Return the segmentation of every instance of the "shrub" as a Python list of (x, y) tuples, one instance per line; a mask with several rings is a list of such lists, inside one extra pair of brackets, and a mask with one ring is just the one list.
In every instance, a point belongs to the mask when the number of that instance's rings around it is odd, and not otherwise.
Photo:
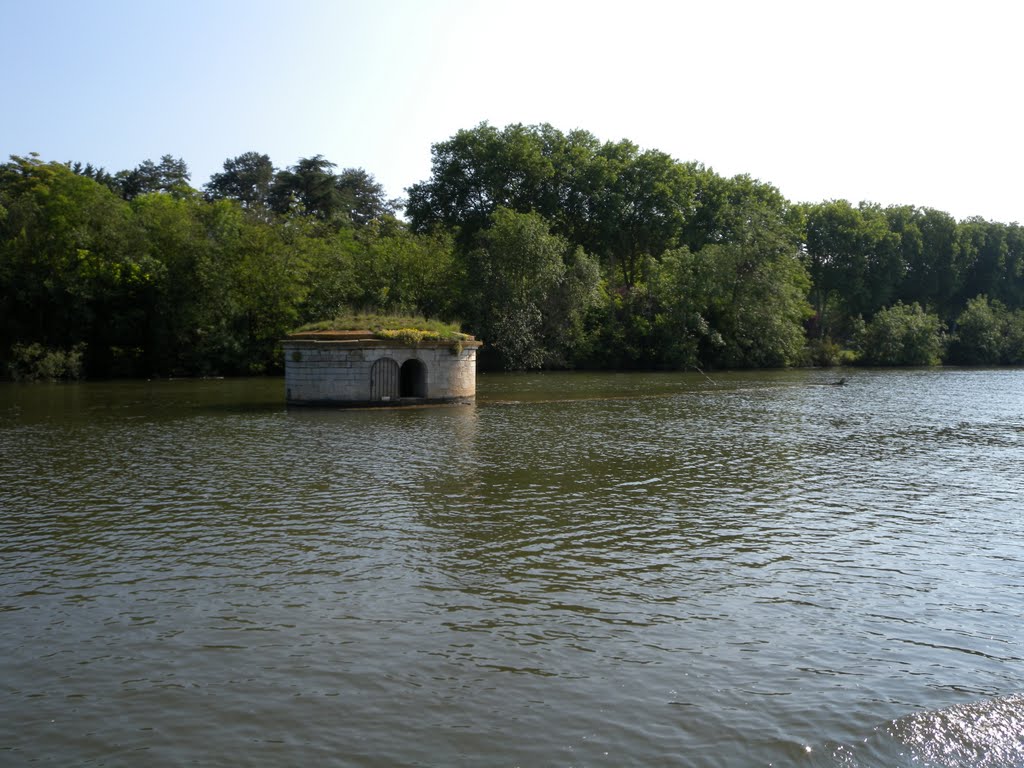
[(950, 361), (966, 365), (996, 365), (1003, 359), (1006, 342), (1006, 333), (1009, 317), (1005, 306), (997, 301), (990, 302), (985, 295), (980, 295), (968, 301), (966, 307), (956, 319), (957, 331), (950, 346)]
[(12, 347), (8, 368), (11, 377), (16, 381), (59, 380), (63, 379), (76, 380), (81, 378), (83, 371), (83, 361), (86, 344), (80, 343), (68, 350), (46, 347), (39, 343), (16, 344)]
[(839, 365), (843, 350), (838, 344), (833, 341), (831, 337), (827, 336), (825, 338), (808, 340), (807, 349), (808, 361), (811, 365), (823, 367), (830, 367)]
[(1006, 325), (1006, 332), (1001, 361), (1007, 364), (1016, 365), (1024, 364), (1024, 308), (1008, 314)]
[(937, 365), (941, 363), (944, 345), (944, 325), (937, 315), (927, 312), (916, 302), (910, 305), (899, 303), (889, 308), (880, 310), (865, 327), (860, 340), (862, 352), (861, 362), (870, 365), (892, 366)]

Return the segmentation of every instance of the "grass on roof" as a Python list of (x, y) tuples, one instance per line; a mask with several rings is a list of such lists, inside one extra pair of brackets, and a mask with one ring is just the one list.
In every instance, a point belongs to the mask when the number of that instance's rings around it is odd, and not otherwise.
[(461, 333), (457, 323), (447, 323), (437, 320), (429, 320), (421, 316), (401, 315), (385, 315), (366, 313), (343, 315), (333, 319), (307, 324), (297, 329), (295, 333), (318, 331), (369, 331), (378, 338), (387, 339), (396, 339), (409, 342), (422, 341), (458, 341), (472, 339), (470, 335)]

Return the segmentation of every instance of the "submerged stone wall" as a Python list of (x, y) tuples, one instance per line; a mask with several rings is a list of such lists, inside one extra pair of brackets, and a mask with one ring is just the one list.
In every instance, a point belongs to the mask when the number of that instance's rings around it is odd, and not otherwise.
[(374, 338), (352, 332), (321, 332), (294, 336), (284, 341), (286, 402), (290, 405), (370, 406), (409, 405), (425, 403), (469, 403), (475, 400), (476, 358), (480, 342), (473, 340), (458, 342), (419, 342), (414, 344)]

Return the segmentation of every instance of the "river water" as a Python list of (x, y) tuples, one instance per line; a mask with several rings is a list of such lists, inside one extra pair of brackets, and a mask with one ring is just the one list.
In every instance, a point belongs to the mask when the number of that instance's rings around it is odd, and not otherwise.
[(563, 374), (480, 376), (476, 406), (353, 411), (285, 409), (281, 380), (0, 386), (0, 765), (646, 766), (1022, 766), (1024, 750), (1024, 370), (945, 370), (691, 374)]

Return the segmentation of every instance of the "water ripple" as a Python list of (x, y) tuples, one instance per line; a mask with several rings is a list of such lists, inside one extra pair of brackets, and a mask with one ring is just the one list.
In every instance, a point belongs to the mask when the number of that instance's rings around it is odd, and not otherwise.
[(862, 372), (841, 388), (813, 386), (817, 373), (722, 374), (715, 385), (694, 375), (484, 377), (478, 407), (356, 412), (286, 411), (274, 402), (279, 382), (199, 384), (0, 390), (0, 656), (7, 694), (0, 714), (0, 747), (9, 762), (151, 763), (395, 765), (497, 763), (575, 765), (1020, 765), (1024, 592), (1020, 468), (1024, 453), (1024, 376), (1019, 372)]

